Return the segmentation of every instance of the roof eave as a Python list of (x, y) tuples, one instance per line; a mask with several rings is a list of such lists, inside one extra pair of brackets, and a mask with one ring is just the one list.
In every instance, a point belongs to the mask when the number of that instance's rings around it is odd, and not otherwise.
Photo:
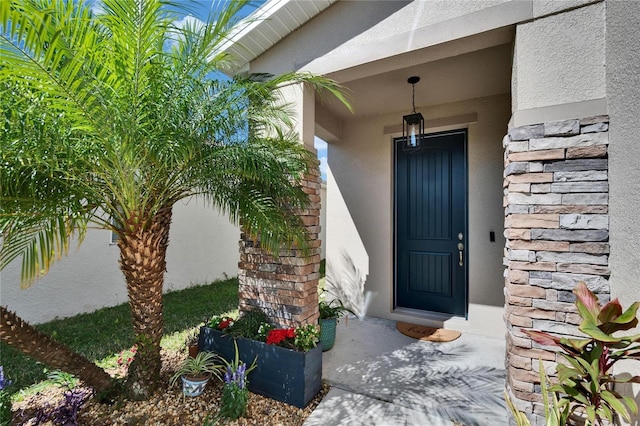
[(288, 0), (267, 0), (263, 5), (236, 25), (228, 41), (221, 46), (219, 53), (227, 53), (232, 59), (222, 71), (231, 76), (239, 73), (248, 72), (252, 61), (284, 38), (319, 14), (338, 0), (318, 0), (310, 1)]

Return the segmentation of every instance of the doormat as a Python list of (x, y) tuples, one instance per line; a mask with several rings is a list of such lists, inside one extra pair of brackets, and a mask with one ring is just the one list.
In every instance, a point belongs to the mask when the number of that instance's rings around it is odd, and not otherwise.
[(446, 330), (441, 328), (437, 328), (424, 326), (402, 322), (397, 322), (396, 325), (397, 330), (403, 334), (416, 339), (424, 341), (439, 342), (450, 342), (460, 337), (461, 333), (455, 330)]

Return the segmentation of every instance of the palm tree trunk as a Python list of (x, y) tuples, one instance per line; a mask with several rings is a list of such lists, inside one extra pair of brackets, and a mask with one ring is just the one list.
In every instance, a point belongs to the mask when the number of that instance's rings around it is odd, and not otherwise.
[(163, 304), (162, 297), (164, 278), (166, 267), (166, 255), (172, 211), (170, 207), (158, 211), (151, 220), (151, 224), (147, 226), (143, 225), (146, 221), (134, 216), (128, 224), (124, 224), (123, 233), (118, 241), (120, 252), (120, 265), (125, 277), (132, 316), (133, 327), (138, 347), (136, 355), (129, 369), (127, 380), (127, 391), (132, 399), (146, 399), (160, 386), (160, 372), (161, 368), (160, 343), (163, 332)]
[(83, 381), (85, 385), (92, 387), (98, 395), (105, 395), (115, 386), (115, 382), (110, 375), (86, 358), (41, 332), (4, 307), (0, 307), (0, 338), (9, 345), (52, 368), (57, 369), (73, 374)]

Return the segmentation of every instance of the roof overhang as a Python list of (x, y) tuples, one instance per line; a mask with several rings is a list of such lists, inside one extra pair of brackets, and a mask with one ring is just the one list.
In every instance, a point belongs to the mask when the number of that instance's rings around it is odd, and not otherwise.
[(221, 47), (221, 51), (231, 55), (232, 60), (227, 68), (223, 70), (228, 76), (248, 71), (250, 62), (262, 54), (281, 40), (334, 3), (339, 0), (318, 0), (310, 1), (288, 0), (267, 0), (262, 6), (238, 24), (232, 32), (229, 40)]

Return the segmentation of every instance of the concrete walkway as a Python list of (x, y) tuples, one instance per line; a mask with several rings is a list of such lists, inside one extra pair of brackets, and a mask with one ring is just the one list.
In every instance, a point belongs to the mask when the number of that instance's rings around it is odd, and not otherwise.
[(376, 318), (341, 320), (338, 326), (336, 342), (332, 350), (323, 353), (323, 377), (332, 385), (332, 389), (304, 424), (304, 426), (363, 425), (395, 426), (400, 425), (434, 426), (445, 425), (508, 425), (506, 406), (503, 397), (505, 375), (504, 366), (505, 340), (463, 333), (456, 341), (445, 343), (421, 342), (403, 335), (395, 329), (395, 322)]

